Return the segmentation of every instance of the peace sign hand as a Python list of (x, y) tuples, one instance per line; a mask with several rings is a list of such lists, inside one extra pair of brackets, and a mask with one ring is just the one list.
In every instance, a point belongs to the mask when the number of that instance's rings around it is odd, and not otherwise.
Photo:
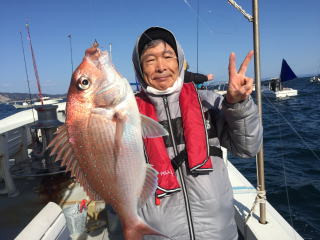
[(247, 55), (242, 63), (238, 72), (237, 71), (236, 66), (235, 53), (231, 53), (229, 59), (229, 68), (228, 66), (229, 74), (229, 82), (226, 97), (227, 102), (233, 104), (233, 103), (237, 103), (246, 99), (252, 93), (253, 87), (253, 79), (248, 77), (245, 75), (247, 70), (248, 65), (253, 55), (253, 50), (251, 50)]

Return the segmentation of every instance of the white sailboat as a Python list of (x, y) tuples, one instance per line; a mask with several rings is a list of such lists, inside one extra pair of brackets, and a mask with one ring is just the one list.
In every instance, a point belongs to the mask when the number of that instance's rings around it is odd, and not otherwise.
[(263, 95), (267, 97), (280, 98), (285, 98), (289, 97), (296, 96), (298, 95), (298, 91), (295, 89), (290, 88), (282, 86), (282, 83), (293, 79), (298, 78), (297, 77), (288, 64), (285, 59), (282, 59), (282, 64), (280, 76), (279, 78), (272, 78), (270, 82), (269, 83), (268, 89), (263, 90)]

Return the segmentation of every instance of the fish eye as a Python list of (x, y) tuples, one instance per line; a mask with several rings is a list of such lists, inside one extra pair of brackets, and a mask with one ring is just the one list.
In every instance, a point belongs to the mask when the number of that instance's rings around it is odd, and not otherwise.
[(78, 88), (81, 90), (85, 90), (89, 88), (90, 86), (90, 82), (89, 78), (85, 76), (81, 76), (78, 80)]

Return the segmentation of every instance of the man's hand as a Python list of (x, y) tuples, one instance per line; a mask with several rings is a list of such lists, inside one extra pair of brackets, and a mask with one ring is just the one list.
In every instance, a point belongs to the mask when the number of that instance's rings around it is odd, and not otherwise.
[(229, 82), (226, 97), (227, 102), (233, 104), (233, 103), (237, 103), (244, 100), (251, 94), (253, 87), (253, 79), (248, 77), (245, 75), (247, 70), (248, 65), (253, 55), (253, 50), (251, 50), (247, 55), (244, 60), (240, 67), (239, 71), (237, 71), (236, 66), (235, 53), (231, 53), (229, 59), (229, 68), (228, 66), (229, 74)]
[(211, 74), (207, 74), (207, 78), (209, 82), (210, 81), (214, 79), (214, 75), (210, 73)]

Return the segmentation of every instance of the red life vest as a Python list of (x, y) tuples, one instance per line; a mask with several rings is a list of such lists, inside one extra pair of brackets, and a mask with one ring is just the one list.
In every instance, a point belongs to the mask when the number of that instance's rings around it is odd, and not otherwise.
[[(179, 101), (184, 135), (185, 147), (187, 154), (187, 166), (191, 172), (212, 170), (212, 163), (209, 154), (209, 148), (207, 140), (207, 135), (201, 106), (198, 94), (193, 83), (185, 83), (180, 91)], [(163, 137), (156, 138), (145, 138), (144, 141), (145, 148), (149, 162), (159, 173), (158, 176), (158, 187), (156, 191), (156, 196), (160, 198), (166, 195), (180, 190), (180, 186), (177, 179), (170, 159), (167, 152)], [(145, 115), (153, 119), (158, 122), (158, 120), (155, 107), (147, 97), (145, 93), (141, 92), (136, 97), (137, 102), (140, 113)]]

